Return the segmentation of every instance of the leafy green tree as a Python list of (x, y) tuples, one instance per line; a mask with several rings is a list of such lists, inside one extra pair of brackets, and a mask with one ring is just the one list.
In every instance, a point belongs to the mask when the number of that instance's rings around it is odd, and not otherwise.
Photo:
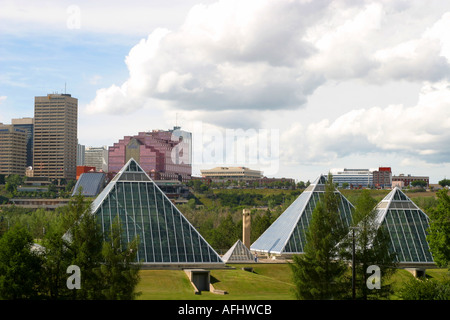
[(347, 268), (345, 263), (337, 259), (339, 248), (338, 244), (347, 231), (341, 222), (338, 209), (339, 199), (335, 192), (331, 174), (329, 175), (328, 180), (325, 186), (325, 192), (322, 199), (318, 203), (313, 211), (309, 227), (306, 233), (306, 237), (307, 241), (305, 246), (303, 255), (295, 255), (291, 265), (295, 287), (295, 292), (298, 299), (318, 300), (331, 299), (337, 299), (341, 297), (344, 283), (344, 274)]
[[(384, 227), (380, 226), (376, 220), (377, 212), (374, 208), (377, 203), (370, 195), (369, 190), (363, 190), (356, 202), (352, 226), (356, 229), (354, 233), (355, 237), (355, 276), (356, 299), (373, 299), (386, 298), (390, 292), (390, 286), (386, 284), (386, 280), (392, 275), (395, 270), (395, 253), (389, 252), (390, 244), (390, 239), (388, 234)], [(367, 268), (372, 265), (379, 266), (383, 281), (381, 289), (375, 289), (371, 290), (367, 287), (366, 283), (371, 274), (367, 274)], [(348, 261), (352, 261), (352, 249), (353, 234), (345, 238), (341, 244), (347, 249), (341, 252), (341, 257)]]
[(263, 214), (259, 215), (253, 215), (255, 218), (252, 217), (252, 221), (251, 234), (251, 238), (252, 242), (256, 241), (259, 237), (261, 235), (269, 228), (272, 223), (272, 215), (269, 209), (267, 209)]
[(135, 288), (140, 279), (139, 271), (140, 269), (139, 265), (135, 263), (139, 239), (137, 236), (132, 242), (125, 245), (121, 242), (122, 227), (121, 229), (120, 219), (116, 218), (113, 223), (110, 234), (110, 240), (103, 242), (102, 253), (104, 261), (101, 265), (99, 275), (104, 280), (102, 293), (105, 299), (112, 300), (131, 300), (136, 298), (140, 293), (135, 293)]
[(400, 290), (399, 295), (403, 300), (450, 300), (450, 279), (445, 279), (441, 281), (436, 280), (432, 279), (422, 279), (412, 278), (404, 283)]
[[(130, 292), (130, 288), (134, 288), (139, 278), (133, 277), (140, 267), (132, 264), (135, 258), (137, 247), (136, 239), (124, 249), (116, 244), (120, 235), (120, 228), (115, 225), (111, 239), (105, 242), (100, 226), (96, 218), (91, 212), (90, 203), (80, 193), (72, 198), (62, 215), (50, 227), (45, 236), (43, 243), (45, 247), (44, 272), (44, 294), (51, 299), (76, 299), (80, 300), (97, 299), (131, 299), (136, 296)], [(66, 281), (68, 277), (67, 268), (71, 265), (79, 266), (81, 273), (81, 288), (71, 290), (67, 288)], [(111, 284), (119, 278), (121, 283)]]
[(425, 188), (427, 185), (426, 181), (422, 180), (414, 180), (416, 181), (412, 181), (411, 184), (414, 187), (418, 187)]
[(39, 293), (39, 286), (41, 270), (41, 260), (38, 254), (31, 250), (33, 243), (31, 235), (25, 227), (16, 225), (3, 235), (0, 239), (0, 299), (28, 299), (37, 298)]
[[(101, 298), (101, 294), (98, 289), (101, 283), (97, 270), (99, 269), (102, 258), (101, 252), (103, 239), (101, 229), (94, 215), (90, 214), (90, 203), (79, 193), (70, 201), (60, 219), (53, 227), (45, 238), (43, 243), (46, 248), (46, 255), (45, 267), (48, 271), (46, 276), (47, 280), (46, 293), (52, 298), (59, 299), (63, 298), (70, 299), (97, 299)], [(66, 285), (66, 280), (68, 276), (65, 270), (71, 265), (75, 265), (79, 267), (82, 273), (80, 290), (69, 290)]]
[(448, 267), (450, 270), (450, 198), (446, 189), (442, 189), (437, 192), (438, 203), (436, 207), (429, 210), (430, 222), (427, 238), (435, 263), (440, 267)]
[(227, 249), (231, 247), (237, 240), (240, 236), (240, 230), (236, 223), (234, 222), (231, 214), (228, 214), (225, 219), (222, 220), (217, 228), (212, 230), (211, 240), (211, 244), (214, 248), (223, 249)]
[(442, 180), (437, 183), (443, 187), (450, 186), (450, 179), (444, 179)]

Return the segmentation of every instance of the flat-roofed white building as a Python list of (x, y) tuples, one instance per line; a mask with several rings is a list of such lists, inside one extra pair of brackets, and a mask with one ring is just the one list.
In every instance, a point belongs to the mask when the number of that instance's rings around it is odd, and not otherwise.
[(215, 167), (217, 168), (201, 170), (202, 177), (207, 178), (213, 179), (234, 180), (260, 179), (264, 176), (263, 175), (262, 171), (257, 170), (253, 170), (246, 167)]
[(373, 186), (373, 172), (378, 170), (378, 168), (364, 169), (358, 169), (338, 168), (334, 168), (329, 171), (333, 177), (333, 182), (338, 184), (341, 188), (344, 183), (348, 183), (352, 187), (368, 187)]
[(106, 172), (108, 171), (108, 148), (105, 146), (99, 147), (95, 147), (89, 146), (91, 147), (86, 147), (84, 155), (84, 165), (89, 166), (95, 167), (97, 171), (101, 171)]

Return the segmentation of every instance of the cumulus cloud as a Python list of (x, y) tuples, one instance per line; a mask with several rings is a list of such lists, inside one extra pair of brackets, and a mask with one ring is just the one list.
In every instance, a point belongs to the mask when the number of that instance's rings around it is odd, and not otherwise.
[[(208, 5), (200, 4), (192, 7), (179, 29), (173, 30), (158, 28), (131, 49), (125, 61), (129, 71), (129, 78), (122, 84), (98, 90), (96, 97), (88, 106), (88, 112), (118, 113), (137, 110), (143, 106), (145, 99), (152, 98), (167, 102), (174, 108), (189, 110), (263, 110), (294, 109), (303, 106), (318, 87), (330, 81), (344, 81), (350, 79), (360, 79), (372, 83), (381, 83), (395, 80), (420, 81), (439, 81), (447, 77), (450, 67), (446, 55), (450, 52), (447, 32), (440, 32), (448, 26), (449, 14), (444, 15), (438, 23), (430, 18), (414, 15), (409, 16), (404, 12), (417, 12), (425, 4), (415, 1), (329, 1), (251, 0), (245, 1), (222, 0)], [(408, 23), (408, 28), (399, 26), (404, 22)]]
[(305, 127), (294, 127), (284, 133), (282, 139), (287, 140), (293, 136), (300, 136), (299, 143), (282, 151), (284, 158), (302, 159), (306, 162), (331, 161), (351, 155), (373, 153), (385, 154), (390, 153), (400, 154), (406, 159), (418, 159), (423, 162), (432, 163), (450, 162), (450, 151), (447, 147), (450, 143), (450, 84), (447, 80), (436, 83), (428, 83), (424, 85), (420, 93), (418, 103), (412, 107), (406, 107), (402, 104), (390, 105), (384, 108), (378, 107), (363, 109), (353, 110), (344, 114), (333, 121), (326, 119), (311, 124)]
[[(131, 77), (121, 86), (99, 91), (96, 98), (87, 108), (92, 111), (128, 110), (127, 105), (122, 105), (123, 99), (114, 99), (116, 107), (106, 107), (100, 102), (112, 100), (101, 96), (114, 95), (128, 98), (137, 97), (151, 97), (173, 102), (178, 108), (211, 110), (294, 108), (303, 104), (308, 96), (323, 80), (320, 75), (302, 72), (303, 60), (313, 52), (314, 48), (301, 38), (311, 15), (324, 7), (305, 2), (277, 1), (220, 1), (211, 5), (198, 5), (193, 7), (187, 16), (184, 24), (176, 32), (158, 28), (129, 51), (126, 62)], [(278, 22), (282, 15), (283, 23)]]

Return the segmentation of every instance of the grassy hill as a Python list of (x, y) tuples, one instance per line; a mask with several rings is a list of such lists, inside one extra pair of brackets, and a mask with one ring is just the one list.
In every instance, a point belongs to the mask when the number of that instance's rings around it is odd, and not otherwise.
[[(216, 289), (228, 291), (228, 294), (222, 295), (204, 291), (199, 295), (194, 294), (194, 290), (188, 279), (187, 275), (182, 270), (141, 270), (141, 280), (137, 288), (143, 294), (137, 299), (144, 300), (294, 300), (293, 285), (291, 279), (291, 271), (288, 264), (272, 263), (268, 264), (260, 264), (230, 265), (235, 269), (225, 270), (211, 270), (211, 282)], [(389, 298), (392, 300), (399, 300), (398, 292), (404, 283), (413, 277), (408, 271), (399, 268), (389, 282), (393, 284), (394, 294)], [(449, 272), (445, 269), (431, 269), (427, 271), (427, 278), (435, 278), (441, 280)], [(241, 269), (244, 266), (254, 268), (254, 272), (245, 271)]]

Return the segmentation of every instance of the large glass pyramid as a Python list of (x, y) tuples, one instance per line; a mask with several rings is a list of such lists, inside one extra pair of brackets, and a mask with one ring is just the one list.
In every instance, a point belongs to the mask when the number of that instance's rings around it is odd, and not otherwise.
[(240, 239), (238, 239), (234, 245), (222, 256), (222, 260), (226, 263), (251, 263), (255, 262), (254, 256), (253, 255), (250, 250), (246, 247)]
[(132, 241), (137, 234), (140, 240), (137, 256), (137, 260), (143, 263), (184, 264), (224, 264), (220, 257), (215, 251), (165, 195), (144, 171), (134, 159), (130, 159), (93, 202), (91, 211), (98, 217), (105, 235), (110, 231), (112, 223), (117, 216), (121, 219), (123, 233), (122, 238), (124, 244)]
[(427, 215), (409, 198), (398, 188), (396, 187), (381, 201), (376, 205), (377, 214), (376, 218), (378, 224), (383, 226), (388, 230), (391, 240), (391, 252), (397, 253), (397, 262), (405, 264), (412, 263), (434, 263), (433, 258), (426, 240), (427, 232), (429, 225), (429, 219)]
[[(309, 226), (313, 210), (325, 192), (326, 177), (322, 175), (306, 188), (300, 195), (278, 218), (251, 246), (249, 250), (260, 252), (283, 255), (299, 254), (304, 252), (304, 248), (306, 241), (306, 232)], [(350, 226), (352, 217), (353, 205), (337, 190), (334, 191), (340, 197), (339, 207), (340, 217), (345, 226)]]

